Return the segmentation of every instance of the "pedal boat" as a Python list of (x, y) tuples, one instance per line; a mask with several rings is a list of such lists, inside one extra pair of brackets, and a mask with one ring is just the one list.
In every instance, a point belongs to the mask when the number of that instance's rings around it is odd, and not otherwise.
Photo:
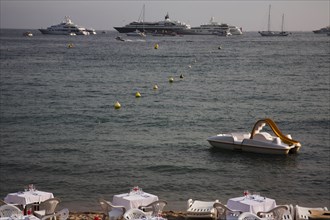
[[(292, 139), (291, 135), (283, 135), (275, 123), (275, 122), (268, 118), (257, 121), (254, 126), (251, 133), (245, 132), (241, 132), (224, 134), (220, 134), (207, 138), (207, 140), (212, 147), (230, 150), (244, 151), (249, 152), (267, 154), (290, 154), (297, 153), (302, 145), (297, 141)], [(273, 136), (269, 133), (261, 130), (266, 126), (266, 124), (270, 127), (274, 134)]]

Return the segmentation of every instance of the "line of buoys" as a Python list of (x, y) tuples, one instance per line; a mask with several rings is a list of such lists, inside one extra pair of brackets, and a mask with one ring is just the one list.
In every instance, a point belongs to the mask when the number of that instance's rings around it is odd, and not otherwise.
[[(120, 109), (121, 108), (121, 104), (117, 101), (114, 105), (115, 110), (116, 109)], [(142, 97), (141, 93), (138, 90), (135, 94), (135, 97), (138, 98)], [(174, 78), (175, 77), (171, 76), (168, 78), (169, 82), (169, 83), (173, 83), (174, 82)], [(154, 83), (153, 90), (158, 90), (158, 86), (159, 85), (155, 84)], [(184, 75), (182, 74), (181, 73), (179, 77), (182, 79), (184, 78)], [(190, 65), (187, 67), (191, 68), (192, 66)], [(155, 46), (158, 45), (157, 43)], [(196, 62), (196, 60), (193, 61)]]

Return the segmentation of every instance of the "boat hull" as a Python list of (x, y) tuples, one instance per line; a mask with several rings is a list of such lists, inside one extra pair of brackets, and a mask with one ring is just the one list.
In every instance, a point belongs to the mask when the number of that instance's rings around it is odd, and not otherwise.
[(245, 143), (239, 144), (224, 142), (212, 140), (208, 140), (209, 144), (215, 148), (217, 148), (227, 150), (239, 151), (255, 153), (266, 154), (285, 155), (290, 153), (291, 147), (282, 147), (280, 148), (276, 146), (272, 147), (266, 145), (255, 145), (250, 143), (250, 144)]
[(290, 35), (289, 34), (288, 32), (281, 32), (265, 31), (260, 31), (259, 33), (261, 36), (270, 37), (286, 36)]

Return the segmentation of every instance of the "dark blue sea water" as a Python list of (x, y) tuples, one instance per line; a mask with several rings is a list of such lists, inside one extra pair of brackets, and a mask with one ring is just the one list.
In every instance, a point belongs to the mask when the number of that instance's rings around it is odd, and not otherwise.
[[(98, 197), (110, 200), (114, 194), (128, 192), (130, 187), (137, 185), (169, 202), (168, 208), (184, 210), (189, 198), (204, 200), (218, 199), (224, 203), (231, 197), (241, 196), (244, 190), (259, 191), (262, 195), (276, 199), (277, 204), (298, 204), (302, 206), (330, 206), (330, 73), (330, 40), (329, 36), (310, 33), (294, 33), (287, 37), (264, 38), (253, 32), (231, 37), (204, 36), (148, 37), (145, 42), (134, 38), (125, 42), (115, 40), (116, 32), (99, 33), (93, 36), (53, 36), (41, 35), (36, 29), (32, 38), (22, 37), (23, 30), (2, 30), (0, 34), (1, 93), (0, 126), (1, 135), (0, 174), (0, 198), (4, 198), (7, 193), (21, 191), (28, 183), (35, 183), (38, 189), (52, 192), (63, 201), (62, 205), (74, 210), (98, 210)], [(205, 138), (222, 132), (249, 131), (257, 120), (267, 117), (272, 118), (284, 133), (289, 133), (303, 145), (298, 155), (277, 156), (221, 151), (212, 149)], [(118, 100), (122, 106), (121, 110), (114, 110), (114, 104)], [(134, 98), (137, 91), (141, 92), (142, 98)], [(174, 76), (174, 83), (167, 82), (170, 76)], [(74, 48), (67, 48), (68, 43), (74, 43)], [(154, 49), (154, 43), (159, 43), (159, 50)], [(160, 89), (153, 90), (155, 83)]]

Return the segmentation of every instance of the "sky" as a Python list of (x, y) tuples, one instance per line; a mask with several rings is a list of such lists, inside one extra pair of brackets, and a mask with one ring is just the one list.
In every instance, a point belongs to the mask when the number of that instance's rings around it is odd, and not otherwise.
[(187, 23), (193, 27), (208, 23), (212, 16), (218, 23), (226, 23), (240, 27), (245, 31), (258, 31), (267, 29), (268, 17), (268, 8), (271, 4), (271, 30), (281, 30), (282, 14), (285, 14), (284, 25), (285, 31), (311, 31), (330, 25), (330, 0), (293, 0), (279, 1), (259, 0), (255, 1), (249, 0), (213, 0), (209, 1), (203, 0), (184, 1), (176, 0), (135, 0), (131, 1), (125, 0), (86, 0), (82, 1), (78, 0), (37, 0), (33, 1), (27, 0), (0, 0), (0, 28), (32, 29), (46, 28), (52, 25), (60, 23), (66, 16), (70, 16), (71, 20), (77, 25), (98, 30), (114, 30), (113, 26), (123, 26), (130, 22), (138, 20), (144, 4), (145, 6), (145, 21), (159, 21), (164, 20), (166, 13), (169, 13), (170, 19)]

